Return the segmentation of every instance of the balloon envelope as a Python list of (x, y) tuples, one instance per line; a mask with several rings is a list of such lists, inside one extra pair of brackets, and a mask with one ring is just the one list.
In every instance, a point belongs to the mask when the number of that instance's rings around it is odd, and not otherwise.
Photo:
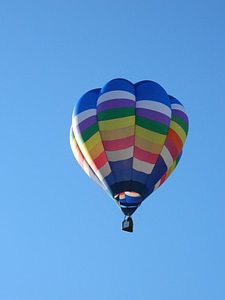
[(188, 131), (188, 118), (184, 108), (178, 100), (171, 96), (156, 82), (146, 80), (134, 84), (125, 79), (119, 78), (110, 81), (101, 88), (90, 90), (80, 98), (74, 108), (70, 133), (70, 142), (72, 150), (76, 159), (85, 172), (104, 190), (114, 199), (121, 208), (125, 215), (131, 215), (142, 202), (147, 197), (167, 179), (176, 166), (182, 154), (182, 150)]

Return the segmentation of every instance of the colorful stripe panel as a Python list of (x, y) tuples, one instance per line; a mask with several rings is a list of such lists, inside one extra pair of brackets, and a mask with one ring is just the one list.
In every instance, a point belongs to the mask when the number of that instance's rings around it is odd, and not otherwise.
[[(97, 113), (98, 123), (103, 145), (115, 183), (110, 186), (113, 193), (117, 194), (126, 190), (131, 191), (132, 166), (135, 128), (135, 101), (134, 88), (131, 83), (128, 90), (114, 90), (116, 86), (109, 85), (104, 88), (104, 93), (102, 93), (97, 102)], [(105, 181), (109, 181), (107, 177)]]
[(100, 181), (96, 175), (87, 162), (80, 149), (76, 141), (72, 126), (71, 125), (70, 134), (70, 145), (75, 158), (81, 167), (90, 178), (94, 181), (105, 191), (110, 194), (110, 190), (106, 187), (102, 181)]

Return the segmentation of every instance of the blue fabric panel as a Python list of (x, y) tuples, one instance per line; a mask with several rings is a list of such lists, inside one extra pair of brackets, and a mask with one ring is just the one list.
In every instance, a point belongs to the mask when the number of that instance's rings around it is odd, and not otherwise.
[(142, 183), (145, 183), (146, 182), (148, 177), (149, 177), (149, 174), (144, 173), (133, 169), (132, 172), (132, 180), (134, 181), (138, 181)]
[(104, 178), (108, 185), (110, 186), (114, 184), (115, 184), (115, 180), (111, 172), (109, 175)]
[(148, 188), (149, 195), (153, 192), (154, 188), (155, 185), (164, 174), (167, 170), (167, 167), (163, 159), (160, 155), (151, 174), (150, 174), (148, 179), (146, 183), (147, 188)]
[(135, 84), (136, 92), (136, 101), (143, 100), (150, 100), (157, 101), (166, 105), (169, 107), (171, 107), (171, 103), (167, 93), (166, 92), (160, 85), (152, 81), (142, 81)]
[(131, 181), (131, 172), (128, 168), (128, 170), (123, 170), (123, 172), (119, 171), (113, 171), (112, 173), (114, 178), (116, 182), (129, 181)]
[(182, 105), (177, 99), (172, 96), (169, 95), (169, 97), (172, 105), (173, 104), (178, 104)]
[(100, 93), (102, 94), (110, 91), (119, 90), (130, 92), (130, 93), (135, 94), (135, 89), (133, 84), (129, 81), (125, 79), (119, 78), (117, 78), (110, 81), (103, 86)]
[(132, 166), (132, 162), (133, 158), (130, 158), (126, 160), (123, 160), (115, 162), (109, 161), (110, 166), (115, 182), (130, 181), (131, 179)]
[(84, 94), (78, 101), (75, 107), (75, 109), (73, 113), (73, 115), (76, 115), (80, 113), (89, 109), (97, 108), (96, 107), (97, 100), (99, 96), (100, 89), (93, 89)]
[[(133, 157), (127, 159), (116, 161), (109, 161), (110, 166), (112, 170), (118, 171), (129, 170), (131, 171), (132, 165)], [(114, 171), (113, 172), (114, 174)]]

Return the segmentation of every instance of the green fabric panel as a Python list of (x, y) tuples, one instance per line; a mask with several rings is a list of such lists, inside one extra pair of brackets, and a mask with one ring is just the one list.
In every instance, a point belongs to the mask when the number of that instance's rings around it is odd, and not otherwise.
[(111, 119), (120, 118), (124, 117), (131, 116), (135, 115), (135, 108), (116, 108), (114, 109), (106, 110), (98, 113), (97, 115), (98, 121), (110, 120)]
[(183, 119), (178, 116), (174, 115), (173, 114), (171, 120), (172, 120), (178, 124), (182, 127), (186, 134), (187, 136), (188, 130), (188, 125)]
[(92, 136), (97, 132), (99, 131), (98, 124), (96, 123), (94, 124), (81, 133), (82, 138), (85, 143), (91, 136)]
[(148, 119), (138, 116), (136, 116), (136, 122), (135, 120), (136, 125), (140, 126), (151, 131), (153, 131), (157, 133), (167, 135), (168, 130), (168, 126), (158, 122)]

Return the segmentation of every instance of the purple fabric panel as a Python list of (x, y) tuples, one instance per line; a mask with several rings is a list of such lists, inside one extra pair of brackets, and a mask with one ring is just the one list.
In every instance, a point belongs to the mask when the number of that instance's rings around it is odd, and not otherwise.
[(92, 125), (96, 123), (97, 123), (97, 119), (96, 116), (92, 116), (79, 123), (78, 125), (80, 133), (81, 132), (82, 132), (88, 128)]
[(99, 104), (97, 107), (98, 112), (99, 112), (112, 109), (114, 108), (135, 107), (136, 104), (134, 100), (124, 99), (111, 99), (113, 100), (108, 100)]
[(159, 112), (158, 112), (143, 108), (137, 108), (136, 111), (136, 115), (139, 116), (161, 123), (165, 125), (169, 125), (170, 123), (170, 118), (167, 116)]
[(176, 109), (172, 109), (172, 115), (175, 115), (181, 118), (187, 123), (188, 123), (188, 119), (186, 114), (185, 113), (181, 111)]

